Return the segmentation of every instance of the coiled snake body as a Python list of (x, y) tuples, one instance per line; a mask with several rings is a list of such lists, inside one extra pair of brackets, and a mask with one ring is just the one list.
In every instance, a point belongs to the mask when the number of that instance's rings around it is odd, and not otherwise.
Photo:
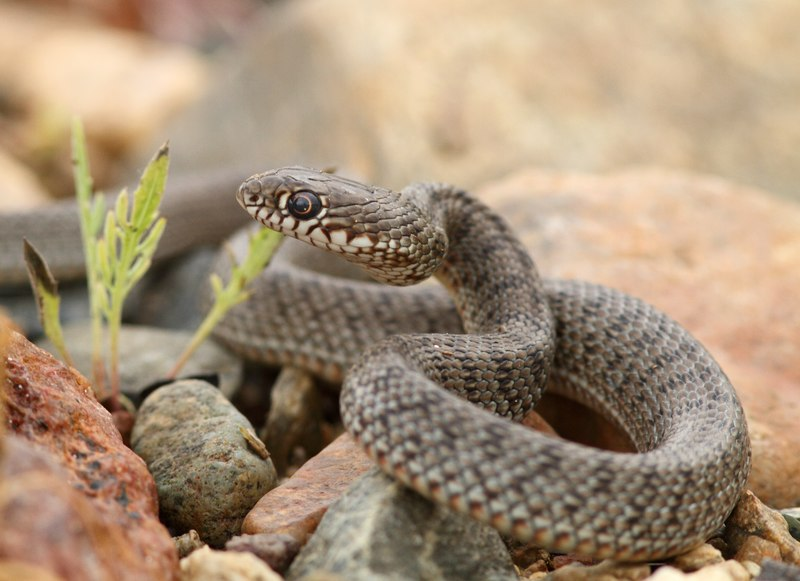
[[(320, 283), (291, 267), (264, 275), (256, 298), (227, 318), (217, 336), (272, 361), (300, 363), (331, 375), (355, 358), (342, 386), (341, 405), (345, 426), (381, 468), (425, 496), (488, 523), (504, 533), (556, 550), (628, 560), (647, 560), (677, 554), (702, 542), (722, 525), (744, 487), (750, 464), (749, 442), (742, 408), (727, 378), (704, 348), (674, 321), (641, 301), (605, 287), (574, 281), (542, 281), (526, 251), (499, 217), (463, 192), (444, 184), (416, 184), (396, 193), (305, 168), (286, 168), (252, 176), (240, 188), (236, 199), (259, 223), (342, 256), (366, 269), (375, 279), (397, 285), (413, 284), (434, 273), (452, 295), (465, 333), (405, 333), (379, 341), (368, 331), (346, 337), (342, 319), (369, 329), (380, 319), (391, 320), (391, 332), (436, 330), (438, 326), (419, 301), (445, 304), (435, 289), (424, 289), (398, 300), (381, 287)], [(628, 435), (638, 453), (612, 453), (546, 436), (515, 424), (538, 400), (547, 381), (560, 393), (594, 408)], [(353, 350), (367, 348), (358, 358), (350, 352), (331, 364), (313, 337), (304, 344), (295, 334), (303, 322), (306, 334), (321, 337), (323, 347), (340, 340)], [(265, 327), (267, 318), (278, 311), (284, 318)], [(294, 336), (295, 349), (277, 344)], [(452, 316), (445, 313), (442, 325), (452, 325)], [(410, 315), (391, 310), (408, 307)]]

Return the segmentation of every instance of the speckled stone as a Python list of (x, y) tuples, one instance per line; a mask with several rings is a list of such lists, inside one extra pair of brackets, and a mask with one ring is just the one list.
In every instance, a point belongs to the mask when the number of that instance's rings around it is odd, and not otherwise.
[(272, 462), (249, 444), (241, 430), (253, 432), (251, 424), (210, 384), (195, 380), (183, 380), (160, 388), (147, 398), (141, 408), (132, 436), (132, 447), (146, 462), (157, 483), (162, 520), (178, 534), (195, 529), (203, 540), (213, 546), (220, 547), (233, 535), (239, 534), (242, 520), (255, 503), (276, 484), (277, 477)]
[(435, 505), (373, 468), (356, 481), (341, 498), (330, 507), (308, 544), (303, 548), (286, 575), (287, 580), (302, 579), (313, 572), (337, 575), (351, 581), (365, 580), (376, 581), (394, 579), (512, 580), (518, 579), (505, 546), (496, 530), (467, 517)]

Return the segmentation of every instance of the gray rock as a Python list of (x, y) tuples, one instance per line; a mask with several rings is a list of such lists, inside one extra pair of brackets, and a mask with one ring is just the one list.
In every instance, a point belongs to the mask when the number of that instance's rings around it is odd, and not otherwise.
[(782, 563), (771, 559), (767, 559), (762, 563), (760, 574), (756, 577), (756, 581), (800, 581), (800, 567), (789, 563)]
[(475, 580), (509, 580), (517, 578), (507, 550), (498, 533), (492, 528), (432, 503), (385, 475), (375, 468), (356, 481), (340, 499), (329, 508), (316, 531), (290, 568), (286, 579), (299, 579), (316, 571), (335, 574), (349, 580), (386, 580), (451, 579), (460, 581)]
[(305, 453), (306, 458), (314, 455), (322, 449), (321, 419), (322, 415), (321, 406), (318, 393), (311, 375), (303, 370), (295, 367), (284, 367), (272, 387), (269, 412), (262, 437), (272, 455), (273, 461), (279, 474), (284, 474), (296, 449), (301, 448)]
[(268, 564), (275, 571), (282, 574), (288, 568), (300, 549), (300, 542), (291, 535), (283, 534), (258, 534), (254, 535), (244, 535), (234, 537), (227, 542), (225, 546), (226, 551), (248, 552), (252, 553)]
[[(140, 391), (152, 383), (165, 378), (188, 343), (192, 333), (125, 324), (122, 329), (120, 339), (120, 371), (122, 392), (138, 402)], [(219, 389), (226, 397), (230, 397), (241, 382), (242, 368), (241, 361), (224, 348), (210, 341), (206, 341), (198, 349), (181, 371), (181, 376), (196, 376), (217, 373), (220, 379)], [(91, 378), (91, 335), (90, 326), (86, 321), (65, 326), (64, 331), (65, 342), (78, 370), (86, 376)], [(42, 340), (39, 345), (58, 357), (58, 353), (48, 340)]]
[(162, 520), (178, 534), (194, 528), (203, 540), (212, 546), (220, 547), (231, 537), (239, 533), (244, 516), (264, 494), (275, 486), (277, 477), (271, 461), (251, 446), (241, 430), (252, 432), (252, 425), (210, 384), (194, 380), (183, 380), (160, 388), (150, 395), (141, 406), (131, 439), (132, 447), (146, 462), (156, 481)]

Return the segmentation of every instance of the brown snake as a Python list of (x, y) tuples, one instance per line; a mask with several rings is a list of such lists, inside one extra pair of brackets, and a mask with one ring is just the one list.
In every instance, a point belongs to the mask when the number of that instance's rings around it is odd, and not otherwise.
[[(268, 361), (301, 364), (330, 377), (355, 358), (342, 387), (341, 410), (347, 428), (382, 469), (427, 497), (488, 523), (502, 532), (555, 550), (628, 560), (644, 560), (674, 555), (701, 543), (723, 524), (743, 489), (750, 467), (749, 443), (743, 410), (728, 379), (705, 349), (682, 327), (644, 302), (606, 287), (575, 281), (541, 281), (532, 260), (501, 218), (459, 189), (439, 184), (417, 184), (398, 193), (296, 166), (259, 174), (242, 183), (236, 198), (254, 218), (266, 226), (347, 258), (381, 281), (399, 285), (413, 284), (434, 273), (450, 292), (463, 322), (464, 333), (434, 333), (438, 325), (420, 301), (429, 301), (446, 313), (441, 325), (454, 326), (439, 289), (426, 288), (398, 299), (384, 286), (319, 279), (287, 263), (264, 275), (255, 298), (225, 320), (217, 336)], [(548, 380), (553, 389), (602, 413), (628, 436), (638, 453), (609, 452), (550, 437), (515, 424), (538, 400)], [(365, 353), (349, 353), (330, 363), (326, 350), (338, 343)], [(349, 331), (344, 327), (371, 328), (384, 321), (392, 328), (377, 333)]]

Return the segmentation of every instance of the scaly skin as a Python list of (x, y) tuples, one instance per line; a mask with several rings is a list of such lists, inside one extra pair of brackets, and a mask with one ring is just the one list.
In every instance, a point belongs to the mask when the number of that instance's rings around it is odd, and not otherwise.
[[(316, 372), (335, 378), (353, 360), (342, 390), (342, 414), (348, 430), (383, 469), (427, 497), (470, 515), (522, 540), (531, 540), (549, 549), (627, 560), (655, 559), (677, 554), (700, 544), (723, 523), (744, 488), (750, 465), (749, 443), (743, 410), (729, 381), (706, 350), (684, 328), (642, 301), (605, 287), (574, 281), (542, 281), (526, 252), (501, 219), (462, 191), (442, 184), (418, 184), (396, 193), (305, 168), (285, 168), (253, 176), (242, 185), (236, 198), (262, 224), (356, 262), (380, 281), (407, 285), (434, 273), (450, 291), (467, 334), (433, 332), (458, 330), (450, 309), (435, 288), (411, 292), (397, 300), (391, 289), (364, 284), (333, 283), (286, 264), (259, 280), (255, 299), (231, 313), (218, 332), (230, 345), (242, 344), (265, 361), (306, 365)], [(592, 407), (626, 432), (638, 454), (608, 452), (545, 436), (514, 423), (538, 400), (549, 376), (557, 391)], [(437, 311), (443, 313), (443, 329), (436, 326)], [(408, 307), (409, 312), (386, 309), (387, 305)]]

